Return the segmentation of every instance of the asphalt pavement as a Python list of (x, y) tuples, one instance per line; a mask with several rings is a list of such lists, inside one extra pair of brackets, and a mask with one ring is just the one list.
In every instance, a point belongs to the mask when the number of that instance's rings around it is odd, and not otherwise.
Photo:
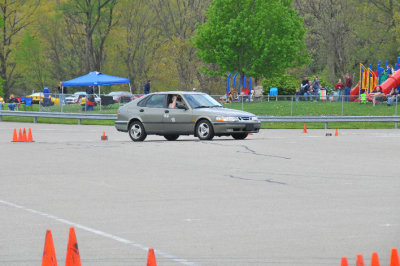
[[(134, 144), (126, 133), (117, 132), (114, 127), (106, 126), (35, 124), (24, 123), (0, 122), (0, 265), (40, 265), (42, 257), (46, 229), (51, 229), (59, 266), (65, 263), (69, 227), (75, 227), (82, 265), (146, 265), (148, 247), (155, 248), (158, 265), (277, 265), (281, 266), (340, 265), (341, 256), (346, 256), (353, 266), (357, 254), (363, 254), (367, 266), (372, 252), (378, 252), (382, 265), (388, 265), (392, 247), (400, 249), (400, 173), (398, 164), (400, 147), (400, 130), (339, 130), (339, 137), (325, 135), (335, 130), (308, 130), (307, 135), (300, 130), (264, 130), (240, 141), (228, 137), (216, 138), (212, 141), (200, 141), (192, 136), (181, 137), (176, 141), (166, 141), (162, 136), (150, 136), (143, 142)], [(34, 143), (11, 143), (14, 128), (32, 128)], [(108, 137), (108, 141), (99, 140), (104, 131)]]

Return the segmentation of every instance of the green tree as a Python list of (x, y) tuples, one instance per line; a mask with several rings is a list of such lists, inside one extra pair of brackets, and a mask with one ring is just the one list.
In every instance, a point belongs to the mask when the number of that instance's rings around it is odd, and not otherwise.
[(20, 81), (24, 81), (24, 84), (31, 86), (34, 88), (43, 88), (49, 81), (49, 72), (45, 71), (47, 67), (46, 60), (42, 55), (42, 51), (40, 41), (37, 37), (32, 36), (31, 32), (27, 29), (16, 51), (16, 59), (17, 67), (20, 73), (23, 73), (22, 77)]
[(291, 1), (273, 0), (214, 0), (206, 13), (207, 19), (205, 23), (199, 26), (196, 34), (193, 38), (193, 43), (198, 49), (197, 55), (208, 64), (215, 63), (220, 67), (217, 72), (209, 68), (205, 70), (211, 74), (224, 75), (228, 72), (238, 72), (242, 76), (263, 77), (281, 75), (288, 68), (303, 65), (308, 62), (308, 55), (305, 50), (304, 36), (306, 31), (302, 25), (303, 20), (298, 16), (296, 11), (290, 7)]

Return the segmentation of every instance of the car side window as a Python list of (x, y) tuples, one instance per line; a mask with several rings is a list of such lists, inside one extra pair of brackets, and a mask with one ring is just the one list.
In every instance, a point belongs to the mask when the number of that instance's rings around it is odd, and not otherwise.
[(164, 106), (165, 99), (165, 95), (159, 94), (154, 94), (156, 95), (152, 95), (146, 102), (145, 106), (151, 108), (163, 108)]
[(149, 97), (144, 97), (144, 99), (140, 100), (137, 105), (137, 106), (142, 107), (144, 107), (145, 106), (147, 101)]

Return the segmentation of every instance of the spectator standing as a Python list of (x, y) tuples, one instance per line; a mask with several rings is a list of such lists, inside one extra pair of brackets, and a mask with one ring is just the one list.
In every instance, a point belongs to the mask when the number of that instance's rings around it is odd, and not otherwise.
[(318, 99), (319, 94), (320, 82), (318, 78), (318, 76), (315, 76), (313, 81), (312, 83), (313, 93), (315, 97), (315, 101), (319, 100)]
[(307, 85), (304, 88), (304, 93), (305, 101), (309, 100), (308, 99), (308, 97), (311, 102), (312, 100), (312, 94), (313, 90), (312, 87), (312, 83), (310, 80)]
[(12, 94), (9, 96), (8, 107), (10, 111), (14, 111), (16, 106), (20, 103), (19, 102), (17, 98), (15, 98), (14, 94)]
[(57, 88), (59, 95), (59, 105), (65, 104), (65, 94), (67, 94), (68, 93), (67, 88), (62, 86), (62, 82), (60, 80), (59, 86)]
[(297, 102), (299, 101), (300, 97), (302, 94), (301, 95), (301, 90), (298, 88), (296, 88), (295, 99), (296, 103)]
[(86, 90), (86, 94), (89, 95), (94, 94), (94, 91), (92, 86), (88, 86), (88, 88)]
[(308, 86), (309, 81), (307, 76), (304, 76), (304, 78), (301, 83), (301, 88), (300, 93), (303, 94), (304, 92), (305, 87)]
[(150, 92), (150, 90), (151, 80), (148, 80), (144, 87), (144, 94), (149, 94)]
[(50, 91), (46, 85), (43, 90), (44, 99), (45, 98), (49, 98), (50, 94)]
[(343, 84), (341, 79), (340, 78), (336, 84), (335, 83), (335, 88), (337, 92), (338, 97), (337, 97), (336, 101), (339, 101), (341, 97), (343, 94), (344, 84)]
[(345, 88), (345, 101), (350, 101), (350, 93), (353, 82), (351, 77), (347, 74), (346, 73)]

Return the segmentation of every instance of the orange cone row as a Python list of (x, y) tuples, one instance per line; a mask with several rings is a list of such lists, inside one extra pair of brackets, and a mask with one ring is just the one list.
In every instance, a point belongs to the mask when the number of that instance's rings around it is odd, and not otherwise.
[[(81, 266), (80, 256), (77, 242), (74, 228), (71, 226), (69, 233), (69, 238), (68, 245), (67, 249), (66, 262), (65, 266)], [(42, 266), (57, 266), (56, 256), (52, 236), (51, 231), (47, 229), (42, 262)]]
[[(400, 262), (398, 253), (397, 249), (393, 248), (391, 254), (390, 265), (388, 266), (400, 266)], [(380, 266), (379, 258), (377, 253), (375, 252), (372, 253), (371, 262), (371, 266)], [(360, 254), (358, 254), (356, 260), (356, 266), (365, 266), (362, 255)], [(341, 262), (341, 266), (348, 266), (348, 262), (346, 257), (342, 257)]]
[[(67, 249), (66, 261), (65, 266), (81, 266), (80, 255), (77, 242), (75, 231), (73, 227), (70, 227), (69, 233), (69, 237)], [(47, 230), (46, 233), (44, 248), (42, 262), (42, 266), (57, 266), (57, 261), (52, 237), (51, 230)], [(153, 248), (150, 248), (148, 252), (147, 266), (157, 266), (155, 255)]]
[(22, 132), (22, 129), (19, 129), (19, 133), (17, 136), (17, 131), (15, 128), (14, 130), (12, 142), (33, 142), (32, 131), (31, 133), (31, 128), (29, 128), (28, 133), (27, 135), (25, 127)]

